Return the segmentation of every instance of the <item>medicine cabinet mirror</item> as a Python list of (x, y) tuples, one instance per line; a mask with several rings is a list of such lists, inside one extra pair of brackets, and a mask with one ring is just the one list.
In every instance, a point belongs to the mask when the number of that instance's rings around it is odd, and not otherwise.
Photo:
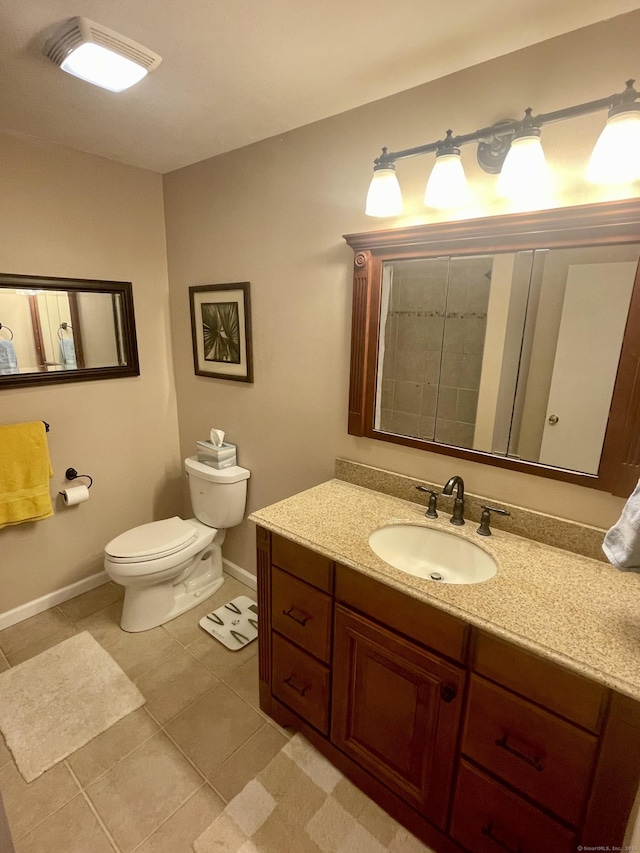
[(344, 237), (355, 252), (349, 433), (384, 440), (577, 483), (628, 496), (640, 477), (640, 200), (634, 200), (350, 235)]
[(0, 274), (0, 387), (6, 387), (101, 379), (139, 375), (132, 288), (131, 283)]

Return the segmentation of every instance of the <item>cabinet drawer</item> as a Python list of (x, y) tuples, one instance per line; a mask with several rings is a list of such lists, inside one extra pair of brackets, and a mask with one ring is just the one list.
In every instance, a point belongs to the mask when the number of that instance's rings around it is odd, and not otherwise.
[(570, 853), (575, 850), (573, 833), (501, 785), (474, 768), (462, 761), (458, 773), (450, 831), (453, 838), (472, 853)]
[(271, 555), (272, 563), (293, 575), (326, 592), (331, 593), (333, 589), (333, 562), (325, 557), (277, 534), (271, 534)]
[(345, 566), (336, 564), (336, 599), (408, 637), (458, 662), (463, 662), (465, 658), (469, 626), (447, 613)]
[(471, 680), (462, 750), (468, 756), (535, 801), (572, 824), (578, 824), (587, 793), (598, 739), (586, 732), (473, 674)]
[(272, 571), (272, 625), (274, 629), (311, 654), (325, 662), (329, 662), (330, 650), (332, 598), (273, 566)]
[(475, 652), (474, 670), (480, 674), (495, 681), (575, 723), (596, 733), (600, 731), (608, 692), (606, 688), (551, 662), (491, 635), (479, 632)]
[(275, 633), (272, 638), (272, 693), (284, 703), (324, 734), (328, 734), (329, 702), (329, 669)]

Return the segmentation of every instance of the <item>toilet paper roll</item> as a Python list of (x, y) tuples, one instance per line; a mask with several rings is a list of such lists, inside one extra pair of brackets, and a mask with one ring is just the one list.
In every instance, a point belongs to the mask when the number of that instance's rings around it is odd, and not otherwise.
[(210, 439), (211, 443), (215, 446), (222, 446), (224, 439), (225, 433), (223, 430), (217, 429), (212, 428), (210, 434)]
[(60, 494), (62, 495), (65, 506), (72, 506), (87, 501), (89, 498), (89, 490), (87, 486), (81, 485), (73, 487), (63, 490)]

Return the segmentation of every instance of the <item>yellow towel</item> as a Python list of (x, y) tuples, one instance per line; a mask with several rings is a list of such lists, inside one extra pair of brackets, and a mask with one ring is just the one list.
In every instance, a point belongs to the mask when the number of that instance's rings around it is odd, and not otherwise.
[(50, 463), (44, 422), (33, 422), (0, 426), (0, 528), (10, 525), (47, 518), (53, 515), (48, 481), (53, 474)]

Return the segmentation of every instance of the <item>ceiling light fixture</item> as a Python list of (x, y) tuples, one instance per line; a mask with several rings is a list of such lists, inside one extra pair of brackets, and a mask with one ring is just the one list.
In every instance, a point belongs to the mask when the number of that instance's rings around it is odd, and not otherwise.
[[(634, 79), (629, 79), (624, 91), (601, 99), (535, 116), (527, 109), (522, 120), (505, 120), (468, 134), (454, 136), (448, 130), (445, 139), (395, 152), (383, 148), (381, 156), (374, 161), (374, 174), (367, 198), (366, 215), (380, 217), (395, 216), (401, 214), (401, 191), (395, 172), (395, 163), (406, 158), (436, 153), (436, 162), (428, 181), (425, 197), (425, 205), (443, 209), (460, 206), (467, 202), (467, 187), (460, 155), (460, 146), (477, 142), (477, 161), (484, 172), (500, 175), (497, 190), (499, 194), (526, 204), (544, 204), (548, 197), (550, 183), (541, 142), (541, 129), (543, 125), (608, 109), (609, 113), (607, 124), (594, 150), (587, 173), (587, 179), (594, 182), (621, 183), (640, 179), (640, 95), (634, 88)], [(369, 198), (382, 174), (392, 177), (394, 186), (393, 204), (385, 205), (381, 194), (376, 195), (377, 203), (370, 205)]]
[(121, 92), (138, 82), (161, 63), (161, 57), (139, 44), (101, 25), (82, 17), (74, 17), (60, 24), (45, 42), (43, 53), (65, 71), (88, 82), (114, 92)]

